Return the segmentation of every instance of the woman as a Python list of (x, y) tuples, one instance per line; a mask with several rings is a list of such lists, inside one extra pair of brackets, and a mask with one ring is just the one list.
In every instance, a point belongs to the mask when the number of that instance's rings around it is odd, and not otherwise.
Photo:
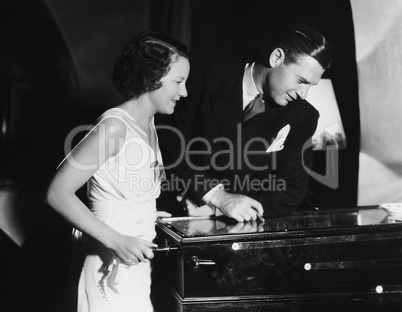
[[(79, 282), (78, 297), (78, 311), (119, 311), (142, 312), (153, 311), (150, 299), (151, 267), (150, 260), (154, 255), (152, 249), (158, 246), (151, 241), (155, 238), (156, 200), (160, 193), (160, 183), (164, 173), (153, 120), (156, 113), (172, 114), (177, 101), (187, 95), (185, 83), (189, 73), (189, 54), (187, 48), (177, 40), (157, 33), (148, 32), (138, 36), (126, 44), (114, 67), (113, 82), (116, 88), (126, 99), (123, 103), (103, 113), (93, 128), (61, 163), (48, 189), (47, 202), (76, 228), (85, 234), (86, 255)], [(87, 182), (89, 208), (76, 195), (77, 190)]]

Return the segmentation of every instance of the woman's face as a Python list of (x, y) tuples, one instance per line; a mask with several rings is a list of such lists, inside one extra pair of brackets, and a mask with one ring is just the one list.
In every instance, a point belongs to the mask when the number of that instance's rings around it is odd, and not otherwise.
[(189, 74), (190, 66), (188, 59), (180, 56), (177, 56), (170, 66), (170, 70), (165, 76), (161, 78), (162, 87), (152, 92), (151, 92), (150, 96), (156, 108), (156, 113), (168, 114), (172, 114), (177, 101), (182, 97), (187, 97), (187, 92), (185, 84)]

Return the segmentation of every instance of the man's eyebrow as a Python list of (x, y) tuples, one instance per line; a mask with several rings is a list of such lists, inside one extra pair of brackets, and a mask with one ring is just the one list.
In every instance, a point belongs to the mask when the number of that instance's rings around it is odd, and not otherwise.
[(312, 85), (314, 84), (303, 77), (302, 76), (298, 76), (298, 78), (302, 84), (303, 83)]

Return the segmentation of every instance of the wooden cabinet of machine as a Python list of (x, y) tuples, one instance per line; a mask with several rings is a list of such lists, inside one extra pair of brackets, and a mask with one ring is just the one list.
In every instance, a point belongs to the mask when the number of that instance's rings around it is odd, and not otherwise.
[(239, 311), (397, 311), (402, 305), (402, 222), (392, 219), (382, 210), (375, 206), (354, 209), (321, 211), (295, 214), (289, 217), (266, 219), (264, 223), (260, 221), (240, 223), (225, 217), (209, 218), (166, 218), (158, 220), (157, 227), (159, 247), (166, 249), (156, 252), (153, 275), (153, 298), (157, 312)]

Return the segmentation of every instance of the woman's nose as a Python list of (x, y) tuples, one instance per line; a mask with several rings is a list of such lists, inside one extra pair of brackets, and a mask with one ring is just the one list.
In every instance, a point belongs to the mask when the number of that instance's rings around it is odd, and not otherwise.
[(179, 90), (179, 95), (182, 97), (186, 97), (188, 95), (187, 90), (184, 84), (183, 85)]

